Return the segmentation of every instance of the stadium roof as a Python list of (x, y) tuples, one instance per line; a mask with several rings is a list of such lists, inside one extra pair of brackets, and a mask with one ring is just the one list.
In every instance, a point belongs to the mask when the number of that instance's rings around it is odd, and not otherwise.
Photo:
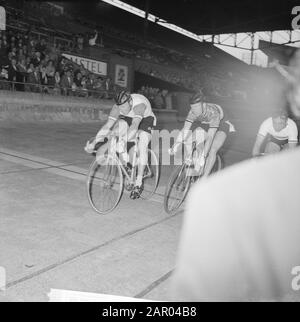
[(293, 7), (299, 5), (299, 1), (295, 0), (280, 0), (278, 1), (270, 0), (178, 0), (123, 0), (127, 3), (140, 9), (145, 10), (147, 1), (149, 1), (149, 12), (167, 21), (197, 34), (215, 34), (245, 32), (287, 30), (291, 29), (291, 22), (294, 16), (291, 13)]

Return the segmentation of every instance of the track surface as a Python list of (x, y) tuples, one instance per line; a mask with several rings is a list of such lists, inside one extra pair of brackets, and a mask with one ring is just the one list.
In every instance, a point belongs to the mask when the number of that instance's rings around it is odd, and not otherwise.
[[(50, 288), (118, 295), (166, 301), (171, 299), (171, 278), (176, 260), (176, 254), (184, 212), (183, 210), (172, 216), (167, 216), (163, 209), (162, 197), (166, 183), (173, 167), (164, 165), (158, 191), (151, 201), (138, 200), (134, 202), (124, 195), (118, 207), (111, 214), (104, 216), (99, 215), (92, 210), (87, 200), (85, 186), (86, 173), (92, 158), (83, 151), (86, 140), (95, 134), (100, 126), (96, 124), (12, 123), (0, 123), (0, 265), (5, 268), (7, 277), (6, 292), (0, 292), (0, 301), (47, 301)], [(244, 159), (248, 156), (240, 151), (228, 150), (225, 154), (225, 161), (228, 166)]]

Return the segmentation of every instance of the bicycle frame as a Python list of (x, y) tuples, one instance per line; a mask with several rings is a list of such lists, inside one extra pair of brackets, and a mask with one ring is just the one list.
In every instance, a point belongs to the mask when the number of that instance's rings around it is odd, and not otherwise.
[[(109, 150), (108, 154), (114, 157), (117, 161), (122, 171), (122, 172), (128, 181), (130, 185), (135, 183), (135, 175), (136, 177), (135, 169), (138, 163), (138, 136), (133, 142), (135, 143), (134, 146), (132, 163), (132, 167), (133, 171), (132, 170), (130, 175), (128, 173), (116, 151), (116, 145), (118, 137), (116, 136), (112, 136), (111, 139), (109, 146)], [(152, 176), (150, 172), (148, 175), (143, 177), (143, 180), (144, 178)], [(151, 170), (149, 167), (150, 171), (151, 173)]]
[[(184, 163), (189, 166), (192, 165), (195, 167), (194, 154), (195, 153), (197, 153), (197, 157), (195, 158), (199, 158), (199, 154), (197, 150), (197, 147), (200, 143), (197, 145), (196, 141), (193, 141), (192, 144), (192, 150), (188, 157), (188, 158), (185, 159)], [(205, 165), (205, 163), (200, 169), (198, 177), (202, 176), (204, 171)], [(192, 160), (191, 164), (190, 164), (185, 160)]]

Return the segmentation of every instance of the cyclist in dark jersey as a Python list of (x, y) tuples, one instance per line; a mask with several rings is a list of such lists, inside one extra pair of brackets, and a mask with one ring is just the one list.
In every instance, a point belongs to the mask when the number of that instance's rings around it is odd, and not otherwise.
[(200, 164), (205, 165), (203, 176), (206, 176), (210, 174), (216, 160), (217, 153), (224, 143), (229, 132), (235, 132), (235, 128), (224, 115), (224, 111), (219, 105), (211, 103), (206, 103), (202, 94), (196, 94), (191, 98), (190, 103), (191, 108), (185, 121), (183, 129), (180, 132), (177, 138), (174, 146), (170, 151), (171, 154), (175, 154), (177, 145), (182, 143), (189, 137), (191, 137), (191, 128), (193, 123), (196, 122), (202, 123), (200, 129), (206, 130), (204, 145), (201, 157)]

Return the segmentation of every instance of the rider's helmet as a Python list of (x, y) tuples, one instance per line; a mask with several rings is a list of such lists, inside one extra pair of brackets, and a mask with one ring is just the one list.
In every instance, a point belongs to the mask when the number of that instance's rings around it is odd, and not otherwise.
[(191, 105), (204, 102), (204, 95), (201, 93), (197, 93), (193, 95), (190, 99), (190, 105)]
[(131, 96), (130, 92), (124, 90), (118, 93), (116, 93), (115, 98), (114, 97), (116, 104), (117, 105), (121, 105), (127, 102), (131, 99)]

